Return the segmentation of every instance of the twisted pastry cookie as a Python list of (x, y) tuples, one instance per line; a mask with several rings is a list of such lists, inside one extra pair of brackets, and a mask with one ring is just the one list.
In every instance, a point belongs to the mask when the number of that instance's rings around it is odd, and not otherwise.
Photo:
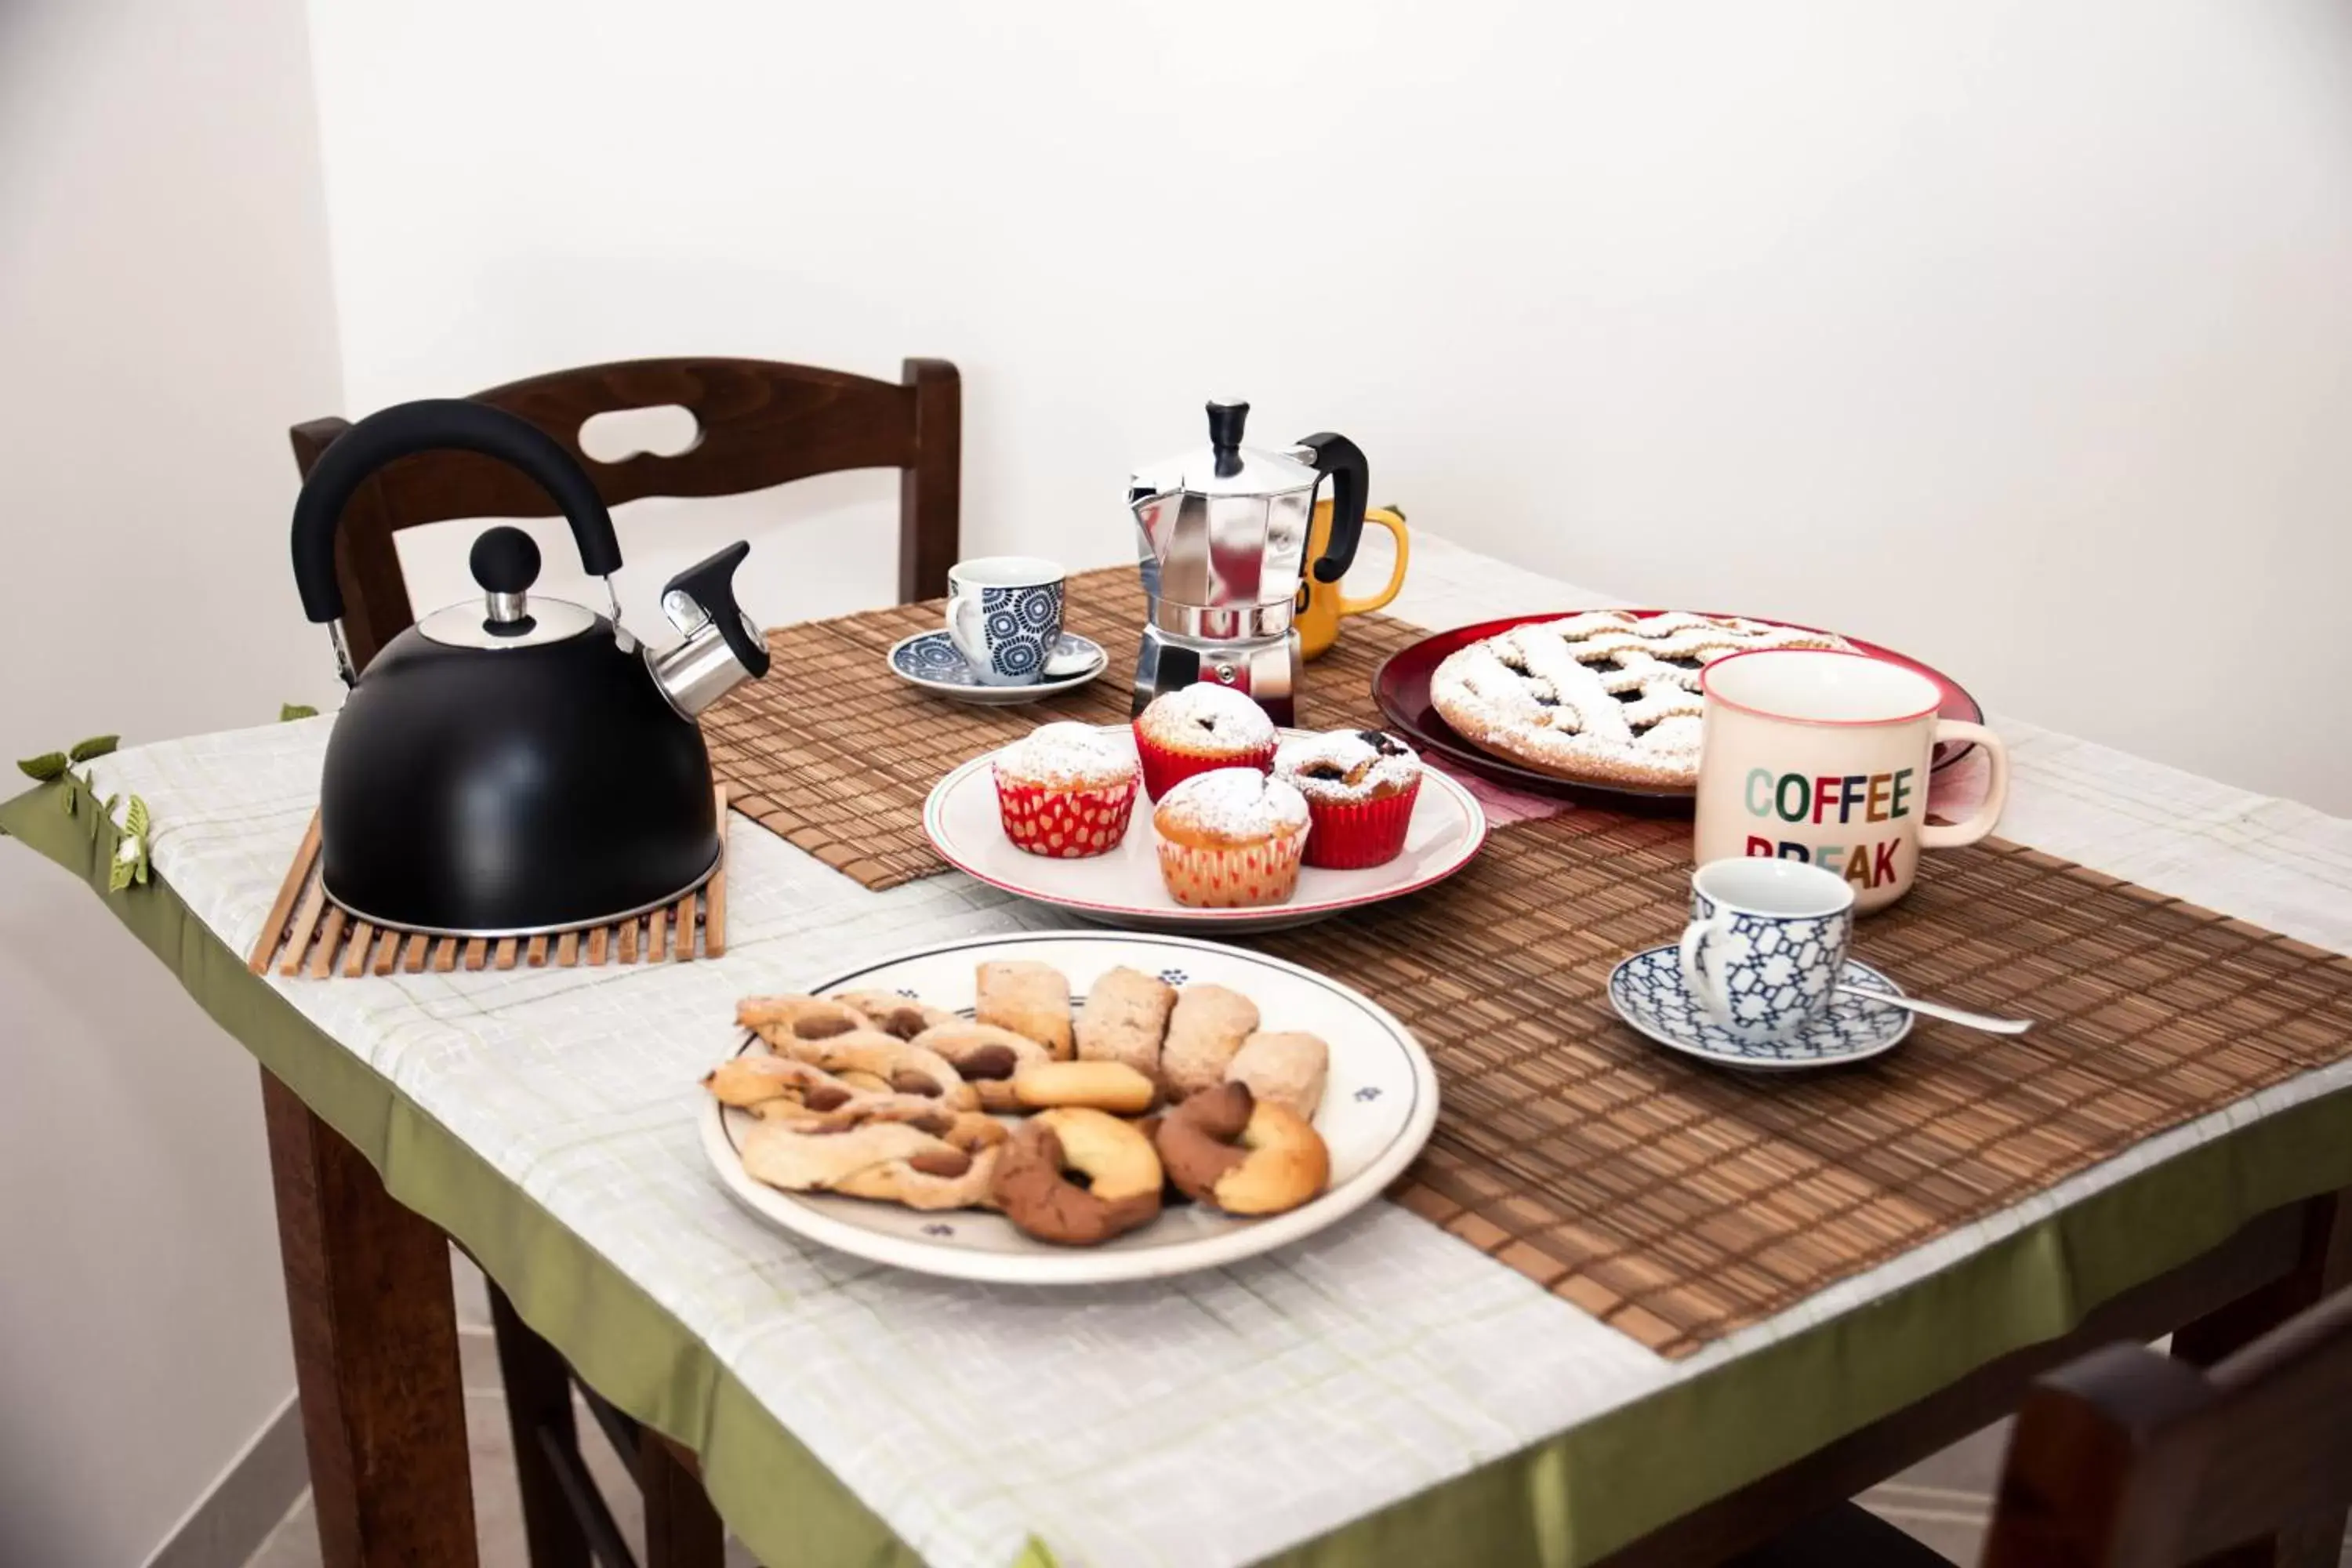
[(895, 1092), (929, 1097), (954, 1111), (976, 1109), (979, 1096), (946, 1059), (937, 1053), (867, 1028), (814, 1040), (787, 1038), (781, 1049), (795, 1058), (839, 1075), (866, 1074)]
[(829, 1192), (898, 1203), (921, 1210), (975, 1206), (987, 1201), (1002, 1155), (1002, 1142), (967, 1148), (903, 1122), (874, 1121), (845, 1129), (801, 1130), (764, 1121), (743, 1135), (740, 1150), (744, 1169), (752, 1178), (790, 1192)]
[(704, 1077), (701, 1083), (724, 1105), (751, 1110), (765, 1102), (785, 1099), (800, 1102), (809, 1089), (838, 1087), (838, 1080), (816, 1067), (788, 1058), (747, 1052), (732, 1058)]
[[(750, 1110), (761, 1119), (802, 1130), (843, 1128), (871, 1121), (903, 1121), (942, 1135), (957, 1122), (959, 1112), (937, 1097), (893, 1091), (885, 1084), (874, 1089), (802, 1060), (746, 1051), (705, 1076), (703, 1085), (723, 1104)], [(881, 1084), (870, 1075), (858, 1074), (867, 1083)]]
[(747, 997), (737, 1004), (737, 1024), (760, 1035), (770, 1046), (781, 1048), (788, 1041), (823, 1038), (872, 1027), (864, 1013), (840, 1001), (801, 994)]
[(976, 1092), (982, 1110), (1009, 1111), (1021, 1108), (1011, 1083), (1017, 1071), (1054, 1060), (1046, 1047), (1027, 1037), (994, 1026), (966, 1022), (950, 1014), (946, 1021), (919, 1034), (909, 1043), (934, 1052), (950, 1063)]
[(910, 1041), (927, 1030), (961, 1021), (954, 1013), (892, 992), (868, 991), (840, 992), (832, 999), (862, 1013), (872, 1029)]

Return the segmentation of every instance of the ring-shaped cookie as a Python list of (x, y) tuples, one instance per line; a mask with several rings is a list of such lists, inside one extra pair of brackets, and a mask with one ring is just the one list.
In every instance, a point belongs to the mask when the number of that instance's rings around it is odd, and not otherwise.
[(1191, 1096), (1161, 1120), (1155, 1142), (1170, 1180), (1189, 1197), (1237, 1215), (1266, 1215), (1295, 1209), (1321, 1193), (1329, 1177), (1329, 1156), (1322, 1138), (1306, 1120), (1277, 1102), (1255, 1100), (1245, 1084), (1233, 1082)]
[[(1163, 1177), (1159, 1158), (1149, 1141), (1131, 1125), (1098, 1110), (1067, 1108), (1046, 1110), (1023, 1124), (1010, 1138), (996, 1163), (992, 1198), (1015, 1227), (1040, 1240), (1068, 1246), (1095, 1246), (1149, 1222), (1159, 1215)], [(1089, 1185), (1082, 1186), (1069, 1179), (1068, 1171), (1085, 1174)]]

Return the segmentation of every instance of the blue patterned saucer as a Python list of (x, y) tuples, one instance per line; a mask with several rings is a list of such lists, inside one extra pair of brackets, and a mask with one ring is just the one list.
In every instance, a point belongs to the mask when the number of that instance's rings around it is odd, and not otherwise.
[[(1610, 998), (1622, 1017), (1636, 1030), (1674, 1049), (1716, 1064), (1748, 1069), (1781, 1070), (1848, 1064), (1882, 1054), (1898, 1044), (1910, 1031), (1912, 1013), (1841, 994), (1788, 1037), (1750, 1046), (1709, 1020), (1689, 992), (1681, 973), (1678, 945), (1667, 944), (1633, 955), (1617, 965), (1608, 983)], [(1878, 971), (1849, 958), (1840, 983), (1902, 995), (1901, 988)]]
[(1003, 706), (1024, 704), (1085, 685), (1100, 676), (1108, 665), (1108, 656), (1099, 645), (1083, 637), (1063, 632), (1046, 660), (1046, 679), (1023, 686), (983, 686), (978, 680), (963, 655), (943, 629), (917, 634), (894, 644), (887, 655), (891, 670), (908, 682), (941, 697), (977, 705)]

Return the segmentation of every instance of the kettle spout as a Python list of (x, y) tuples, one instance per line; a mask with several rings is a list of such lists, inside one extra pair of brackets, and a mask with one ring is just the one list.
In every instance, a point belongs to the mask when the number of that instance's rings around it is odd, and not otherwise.
[(663, 588), (662, 611), (685, 640), (666, 651), (648, 655), (650, 669), (673, 708), (691, 721), (742, 680), (765, 676), (771, 660), (764, 637), (738, 606), (733, 591), (733, 574), (748, 554), (749, 543), (740, 541), (672, 578)]

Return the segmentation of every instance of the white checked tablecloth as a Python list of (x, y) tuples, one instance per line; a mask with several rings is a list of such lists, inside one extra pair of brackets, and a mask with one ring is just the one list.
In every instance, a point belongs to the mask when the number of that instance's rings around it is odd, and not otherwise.
[[(1678, 1362), (1667, 1362), (1412, 1215), (1384, 1205), (1281, 1255), (1169, 1282), (1082, 1291), (1034, 1291), (929, 1280), (795, 1243), (743, 1215), (709, 1175), (696, 1138), (697, 1077), (732, 1046), (732, 1002), (746, 992), (795, 988), (875, 956), (967, 934), (1058, 925), (1056, 918), (951, 874), (874, 894), (738, 817), (731, 838), (730, 951), (724, 960), (627, 968), (493, 971), (269, 984), (674, 1313), (826, 1468), (910, 1547), (944, 1568), (1004, 1568), (1034, 1532), (1067, 1565), (1244, 1563), (1312, 1538), (1887, 1292), (2232, 1124), (2352, 1083), (2352, 1065), (2311, 1074), (2139, 1147), (1984, 1224), (1965, 1228)], [(2015, 722), (2003, 722), (2016, 773), (2003, 836), (2336, 951), (2352, 951), (2352, 824)], [(94, 764), (98, 794), (138, 792), (153, 809), (153, 863), (208, 929), (236, 953), (250, 948), (313, 809), (327, 719), (133, 748)], [(1398, 616), (1433, 626), (1603, 600), (1422, 535)]]

